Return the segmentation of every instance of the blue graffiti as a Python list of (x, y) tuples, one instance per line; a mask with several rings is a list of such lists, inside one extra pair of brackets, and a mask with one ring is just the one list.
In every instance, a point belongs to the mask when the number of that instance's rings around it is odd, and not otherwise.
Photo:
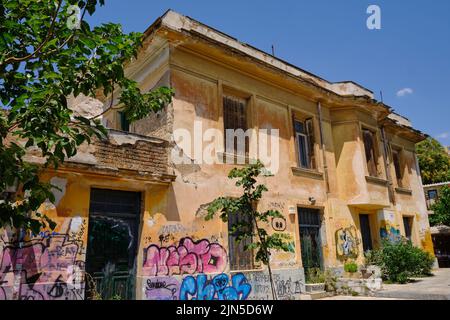
[(402, 236), (401, 235), (400, 230), (396, 229), (392, 227), (388, 227), (384, 228), (381, 228), (380, 231), (380, 235), (382, 239), (386, 239), (394, 243), (399, 242), (402, 240)]
[(251, 291), (251, 287), (243, 273), (234, 274), (231, 278), (231, 285), (229, 285), (229, 275), (222, 273), (209, 280), (205, 274), (200, 274), (196, 276), (188, 276), (184, 278), (180, 288), (180, 300), (246, 300)]

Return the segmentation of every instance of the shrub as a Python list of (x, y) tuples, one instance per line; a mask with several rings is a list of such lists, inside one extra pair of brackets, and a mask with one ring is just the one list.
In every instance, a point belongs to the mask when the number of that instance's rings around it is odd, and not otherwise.
[(308, 269), (306, 275), (306, 283), (311, 284), (324, 283), (325, 281), (325, 275), (320, 268), (310, 268), (312, 269)]
[(348, 262), (350, 263), (345, 263), (344, 266), (344, 271), (350, 273), (356, 273), (358, 270), (358, 265), (354, 262)]
[(384, 240), (380, 249), (371, 251), (365, 254), (366, 258), (366, 265), (374, 264), (380, 267), (382, 271), (383, 279), (396, 283), (404, 283), (408, 282), (409, 278), (415, 276), (430, 276), (434, 260), (433, 256), (421, 249), (413, 246), (411, 242), (407, 240), (403, 240), (398, 242), (392, 242)]

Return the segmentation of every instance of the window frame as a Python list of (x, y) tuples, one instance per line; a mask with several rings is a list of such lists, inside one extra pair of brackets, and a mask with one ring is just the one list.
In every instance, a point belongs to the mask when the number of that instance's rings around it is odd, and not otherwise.
[[(378, 141), (378, 129), (367, 127), (369, 126), (361, 125), (361, 139), (363, 146), (364, 155), (366, 166), (367, 172), (370, 177), (380, 178), (382, 175), (382, 170), (379, 169), (380, 163), (379, 156), (380, 158), (380, 149)], [(375, 171), (375, 175), (372, 174), (369, 163), (369, 159), (367, 159), (366, 141), (365, 136), (366, 131), (371, 133), (372, 142), (373, 160), (374, 161), (373, 166)]]
[[(239, 223), (243, 217), (244, 217), (242, 213), (237, 213), (230, 215), (237, 218), (236, 220), (231, 219), (229, 214), (227, 223), (228, 241), (228, 254), (230, 271), (240, 271), (251, 270), (255, 269), (255, 253), (253, 249), (247, 250), (244, 249), (245, 244), (249, 244), (252, 243), (253, 239), (248, 239), (239, 243), (236, 240), (236, 236), (231, 233), (231, 228), (233, 223)], [(248, 259), (248, 261), (244, 261), (244, 264), (240, 264), (240, 258)]]
[[(404, 163), (402, 155), (403, 150), (400, 148), (395, 146), (391, 146), (391, 155), (392, 165), (394, 166), (394, 170), (396, 177), (397, 186), (400, 188), (404, 188), (405, 187), (404, 176)], [(397, 168), (395, 158), (395, 153), (397, 155), (398, 165), (398, 171), (400, 172), (397, 172)]]
[[(317, 166), (314, 147), (316, 143), (314, 138), (312, 143), (311, 140), (311, 135), (314, 137), (316, 136), (315, 131), (315, 124), (314, 117), (305, 115), (305, 116), (301, 118), (297, 116), (293, 116), (293, 120), (292, 125), (293, 129), (296, 155), (297, 163), (297, 167), (300, 168), (310, 170), (317, 170)], [(304, 138), (304, 145), (305, 153), (306, 165), (303, 165), (302, 160), (302, 155), (300, 147), (300, 141), (299, 137)], [(296, 122), (301, 123), (304, 129), (302, 133), (296, 130)], [(309, 131), (307, 122), (311, 121), (312, 125), (311, 132), (307, 132)]]
[[(234, 149), (232, 150), (227, 148), (227, 137), (226, 130), (231, 129), (235, 130), (242, 129), (245, 133), (251, 126), (251, 122), (249, 112), (251, 107), (250, 102), (250, 96), (245, 96), (241, 94), (238, 94), (233, 91), (231, 92), (223, 92), (221, 96), (222, 104), (223, 130), (224, 137), (223, 138), (224, 148), (225, 153), (234, 155), (235, 156), (239, 156), (248, 157), (250, 152), (250, 140), (247, 136), (245, 139), (244, 154), (238, 153), (238, 149), (237, 138), (235, 138)], [(245, 128), (227, 127), (229, 125), (228, 121), (227, 112), (230, 112), (225, 102), (227, 99), (244, 105), (244, 109), (243, 114), (240, 114), (239, 117), (244, 117), (245, 123)], [(234, 120), (230, 122), (236, 122), (237, 117), (235, 113)]]

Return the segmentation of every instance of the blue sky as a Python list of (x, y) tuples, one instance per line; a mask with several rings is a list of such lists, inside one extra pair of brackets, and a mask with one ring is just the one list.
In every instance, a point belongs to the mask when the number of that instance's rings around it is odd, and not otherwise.
[[(88, 19), (91, 23), (114, 22), (122, 24), (125, 31), (143, 31), (159, 16), (169, 8), (200, 21), (265, 51), (270, 52), (272, 43), (275, 47), (275, 55), (280, 58), (331, 81), (353, 80), (373, 91), (378, 100), (382, 89), (384, 101), (399, 113), (409, 118), (415, 127), (436, 138), (445, 145), (450, 145), (450, 37), (450, 0), (420, 0), (373, 1), (357, 0), (281, 0), (275, 1), (229, 0), (225, 1), (183, 0), (174, 1), (132, 0), (106, 0), (106, 4)], [(381, 7), (381, 30), (369, 30), (366, 26), (367, 15), (366, 10), (371, 3)], [(403, 95), (397, 94), (403, 89)]]

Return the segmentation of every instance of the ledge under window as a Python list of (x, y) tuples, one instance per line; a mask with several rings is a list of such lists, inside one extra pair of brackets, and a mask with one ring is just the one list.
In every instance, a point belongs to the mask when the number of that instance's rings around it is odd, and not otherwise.
[(388, 186), (388, 181), (384, 179), (377, 177), (369, 176), (367, 176), (365, 177), (367, 182), (376, 184), (384, 186)]
[(395, 190), (398, 193), (408, 195), (412, 195), (412, 190), (405, 188), (400, 187), (396, 187)]
[(292, 173), (296, 176), (301, 176), (317, 179), (323, 180), (323, 173), (316, 170), (309, 169), (298, 167), (291, 167)]

